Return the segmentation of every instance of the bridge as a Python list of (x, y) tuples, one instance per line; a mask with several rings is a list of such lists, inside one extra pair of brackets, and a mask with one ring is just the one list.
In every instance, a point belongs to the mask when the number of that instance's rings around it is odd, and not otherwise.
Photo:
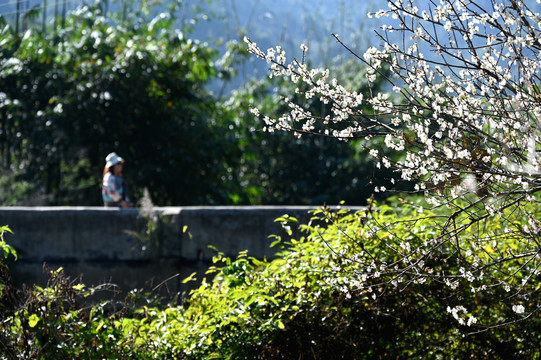
[[(307, 223), (312, 216), (310, 211), (317, 208), (308, 206), (198, 206), (194, 207), (156, 207), (144, 214), (136, 209), (118, 209), (98, 207), (0, 207), (0, 217), (2, 225), (8, 225), (15, 234), (5, 234), (5, 240), (17, 250), (19, 257), (17, 262), (9, 263), (14, 282), (17, 286), (37, 284), (41, 286), (46, 285), (47, 277), (42, 270), (44, 262), (53, 269), (62, 267), (66, 274), (74, 278), (82, 275), (82, 282), (89, 286), (110, 283), (116, 284), (124, 291), (139, 288), (151, 289), (167, 281), (168, 290), (175, 292), (188, 290), (195, 285), (181, 283), (183, 279), (195, 272), (202, 278), (216, 252), (209, 245), (233, 258), (241, 251), (248, 250), (248, 256), (273, 258), (276, 250), (269, 247), (273, 239), (268, 236), (274, 234), (287, 238), (287, 234), (275, 219), (286, 214), (299, 219), (300, 223)], [(353, 206), (352, 210), (361, 209)]]

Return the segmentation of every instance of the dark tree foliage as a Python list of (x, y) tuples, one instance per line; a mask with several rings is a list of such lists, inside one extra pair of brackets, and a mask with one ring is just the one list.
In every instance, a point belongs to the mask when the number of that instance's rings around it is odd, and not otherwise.
[(175, 7), (154, 17), (142, 12), (125, 18), (104, 17), (99, 7), (82, 7), (67, 18), (64, 28), (44, 34), (37, 31), (15, 34), (6, 26), (0, 35), (0, 148), (2, 166), (2, 203), (8, 204), (22, 198), (31, 204), (73, 204), (96, 205), (101, 202), (99, 189), (105, 154), (115, 150), (126, 159), (126, 176), (132, 196), (137, 197), (147, 186), (155, 203), (162, 205), (181, 204), (210, 204), (227, 202), (227, 175), (235, 156), (236, 147), (231, 145), (231, 137), (223, 133), (225, 127), (217, 122), (216, 102), (204, 87), (209, 80), (220, 75), (213, 62), (218, 54), (207, 45), (187, 37), (188, 29), (175, 30)]
[[(61, 27), (42, 32), (40, 27), (18, 34), (6, 25), (0, 33), (0, 205), (101, 205), (101, 178), (105, 155), (114, 150), (127, 160), (124, 170), (130, 200), (138, 201), (147, 187), (154, 203), (160, 205), (261, 204), (335, 204), (342, 200), (349, 204), (362, 204), (370, 197), (375, 186), (382, 186), (391, 175), (376, 168), (369, 160), (363, 144), (357, 141), (339, 142), (326, 136), (296, 138), (287, 133), (267, 134), (261, 131), (264, 127), (249, 110), (253, 105), (273, 115), (285, 112), (280, 96), (293, 93), (292, 86), (283, 80), (278, 82), (266, 80), (251, 82), (223, 99), (208, 91), (209, 85), (218, 79), (228, 81), (236, 65), (243, 61), (241, 47), (233, 42), (222, 59), (208, 44), (189, 38), (191, 29), (176, 17), (179, 8), (172, 6), (163, 13), (151, 15), (152, 9), (126, 7), (118, 13), (104, 13), (98, 5), (91, 7), (82, 7), (72, 13)], [(367, 94), (381, 86), (378, 82), (368, 86), (362, 69), (342, 67), (342, 72), (357, 75), (350, 83)], [(307, 108), (323, 117), (330, 112), (330, 107), (313, 98), (306, 103)]]
[[(293, 101), (304, 98), (304, 94), (295, 92), (291, 83), (279, 78), (248, 83), (243, 89), (236, 91), (225, 106), (234, 112), (238, 126), (237, 135), (242, 155), (238, 172), (238, 178), (244, 186), (245, 194), (252, 203), (275, 204), (337, 204), (343, 200), (348, 204), (365, 204), (367, 199), (371, 197), (375, 186), (388, 185), (387, 180), (393, 176), (389, 170), (377, 168), (369, 158), (365, 139), (350, 141), (338, 141), (320, 131), (319, 136), (305, 135), (295, 137), (292, 133), (276, 131), (271, 134), (264, 131), (265, 124), (255, 120), (250, 108), (258, 108), (263, 113), (272, 117), (287, 112), (287, 107), (280, 98), (287, 96)], [(363, 68), (358, 67), (351, 68), (355, 64), (348, 63), (336, 68), (337, 72), (349, 72), (357, 75), (345, 80), (366, 94), (380, 88), (381, 83), (377, 82), (369, 86), (364, 77), (365, 72)], [(304, 106), (322, 119), (331, 112), (331, 106), (323, 103), (318, 99), (305, 100)], [(407, 184), (398, 184), (397, 189), (402, 190), (407, 189)]]

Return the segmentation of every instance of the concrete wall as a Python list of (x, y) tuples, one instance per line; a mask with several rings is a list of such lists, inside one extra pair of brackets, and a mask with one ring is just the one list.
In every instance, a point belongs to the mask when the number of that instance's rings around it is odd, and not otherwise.
[(45, 284), (47, 279), (42, 270), (44, 262), (54, 269), (61, 266), (70, 277), (84, 276), (82, 280), (86, 285), (96, 285), (107, 282), (117, 284), (125, 291), (135, 288), (152, 288), (166, 280), (170, 291), (188, 290), (190, 285), (185, 285), (180, 282), (194, 271), (202, 278), (215, 251), (208, 248), (209, 244), (230, 256), (235, 256), (240, 251), (248, 250), (248, 255), (260, 258), (273, 256), (275, 251), (268, 247), (273, 240), (267, 237), (272, 234), (287, 236), (275, 219), (286, 214), (297, 218), (304, 223), (310, 220), (312, 207), (297, 206), (281, 207), (270, 206), (242, 207), (170, 207), (153, 209), (159, 216), (157, 236), (149, 241), (145, 235), (148, 221), (135, 209), (114, 209), (98, 207), (0, 207), (0, 224), (9, 226), (15, 233), (5, 235), (6, 241), (17, 249), (19, 260), (11, 266), (14, 282), (18, 285)]

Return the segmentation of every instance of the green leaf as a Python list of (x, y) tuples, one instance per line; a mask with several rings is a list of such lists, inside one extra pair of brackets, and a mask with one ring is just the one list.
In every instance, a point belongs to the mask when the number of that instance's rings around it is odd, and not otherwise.
[(275, 246), (280, 243), (281, 243), (281, 239), (279, 237), (277, 240), (273, 241), (270, 245), (271, 248)]
[(103, 320), (100, 320), (99, 325), (96, 327), (96, 331), (99, 331), (105, 324)]
[(195, 276), (198, 273), (194, 272), (192, 274), (183, 280), (182, 281), (183, 284), (187, 283), (191, 281), (196, 281)]
[(12, 230), (6, 225), (5, 226), (1, 226), (0, 228), (0, 232), (8, 232), (13, 234)]
[(74, 285), (73, 288), (74, 289), (80, 291), (85, 288), (85, 285), (83, 284), (76, 284), (78, 285)]
[(35, 327), (40, 320), (40, 318), (35, 314), (33, 314), (29, 316), (28, 321), (30, 327), (33, 328)]

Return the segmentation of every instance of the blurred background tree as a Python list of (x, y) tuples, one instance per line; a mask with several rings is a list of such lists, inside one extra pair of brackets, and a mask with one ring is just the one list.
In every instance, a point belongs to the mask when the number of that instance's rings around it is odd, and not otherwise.
[(66, 20), (65, 26), (47, 34), (29, 30), (21, 36), (5, 27), (1, 35), (2, 39), (0, 79), (0, 117), (1, 127), (0, 146), (2, 157), (4, 204), (23, 203), (60, 205), (65, 204), (96, 205), (100, 203), (99, 185), (105, 156), (109, 151), (116, 151), (127, 159), (127, 177), (132, 194), (136, 196), (147, 186), (157, 203), (168, 204), (223, 203), (227, 192), (220, 180), (227, 172), (231, 162), (237, 158), (222, 125), (218, 124), (216, 102), (204, 86), (210, 78), (221, 76), (213, 62), (218, 54), (207, 45), (187, 37), (188, 28), (173, 30), (176, 7), (172, 6), (165, 12), (152, 16), (144, 12), (121, 18), (104, 17), (101, 8), (84, 6), (73, 12)]
[[(331, 106), (313, 98), (304, 101), (297, 101), (305, 96), (294, 91), (294, 84), (280, 78), (251, 81), (241, 89), (234, 91), (231, 96), (225, 103), (226, 108), (234, 112), (237, 126), (235, 131), (242, 154), (238, 170), (238, 178), (250, 203), (275, 204), (336, 204), (343, 200), (349, 204), (364, 204), (372, 194), (375, 186), (387, 185), (386, 181), (391, 177), (390, 171), (376, 168), (375, 164), (370, 160), (361, 140), (345, 142), (324, 135), (320, 136), (307, 135), (295, 138), (291, 132), (275, 132), (271, 134), (262, 131), (264, 125), (254, 118), (249, 108), (255, 107), (270, 117), (277, 117), (287, 111), (286, 106), (281, 99), (287, 97), (308, 109), (317, 116), (323, 118), (331, 112)], [(364, 69), (352, 62), (334, 65), (337, 74), (344, 74), (342, 80), (367, 95), (371, 91), (381, 90), (381, 82), (376, 82), (370, 86), (366, 80)]]
[[(346, 202), (350, 204), (363, 204), (372, 193), (374, 174), (379, 179), (391, 177), (376, 171), (358, 142), (339, 142), (323, 137), (303, 137), (297, 140), (290, 134), (265, 135), (249, 110), (251, 106), (262, 108), (270, 114), (278, 114), (284, 111), (280, 96), (291, 92), (291, 86), (266, 79), (256, 79), (237, 85), (234, 91), (224, 90), (233, 78), (238, 83), (235, 69), (242, 69), (246, 57), (245, 49), (236, 41), (218, 40), (214, 47), (192, 36), (198, 21), (206, 16), (203, 9), (186, 11), (186, 2), (178, 1), (152, 8), (146, 3), (122, 2), (114, 7), (107, 2), (98, 2), (91, 6), (82, 5), (68, 13), (62, 13), (46, 24), (38, 7), (27, 10), (24, 23), (9, 26), (4, 18), (0, 38), (0, 205), (101, 205), (101, 175), (106, 154), (114, 150), (126, 159), (125, 175), (131, 200), (138, 200), (146, 187), (156, 205), (265, 204), (316, 204)], [(337, 72), (360, 75), (349, 81), (353, 86), (366, 92), (371, 90), (362, 79), (364, 71), (337, 57)], [(305, 105), (323, 115), (329, 111), (324, 104), (314, 100)]]

